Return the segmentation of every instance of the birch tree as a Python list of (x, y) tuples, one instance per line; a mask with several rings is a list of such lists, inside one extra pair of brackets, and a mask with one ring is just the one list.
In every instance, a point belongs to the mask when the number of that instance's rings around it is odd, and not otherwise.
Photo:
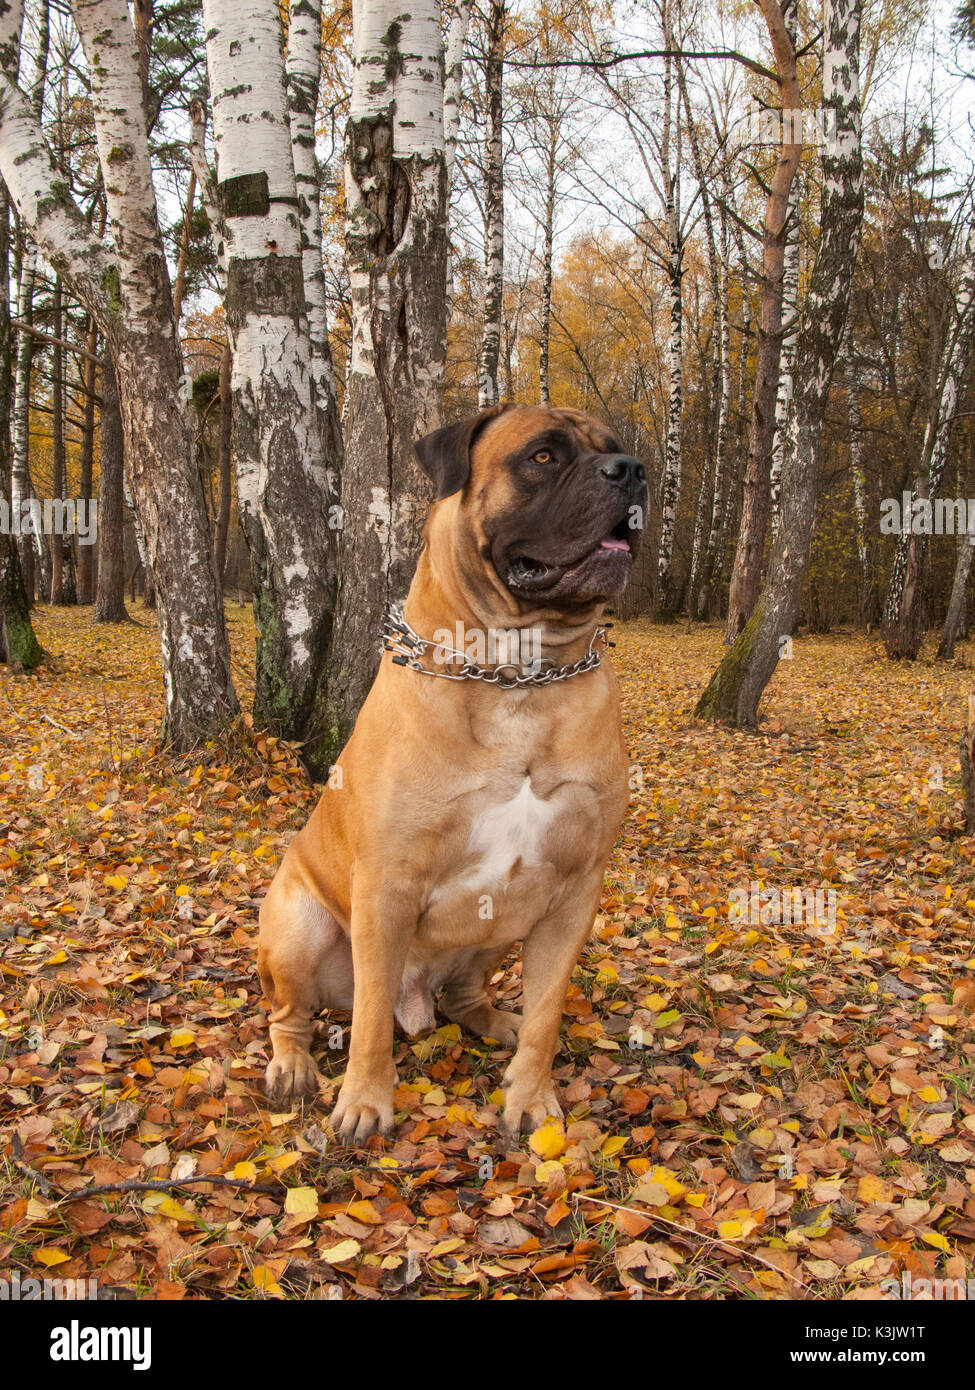
[[(31, 390), (35, 340), (33, 333), (34, 301), (38, 270), (38, 251), (35, 242), (21, 230), (19, 266), (16, 301), (17, 318), (21, 326), (17, 342), (13, 402), (13, 444), (10, 491), (12, 512), (19, 517), (24, 502), (32, 496), (29, 454)], [(50, 44), (50, 12), (47, 0), (41, 0), (37, 14), (37, 29), (32, 76), (27, 86), (25, 47), (21, 44), (19, 11), (11, 10), (5, 45), (10, 53), (4, 69), (12, 81), (20, 80), (29, 94), (30, 108), (39, 126), (44, 105)], [(30, 532), (21, 538), (18, 548), (28, 602), (33, 603), (34, 591), (35, 554), (38, 550), (37, 537)], [(0, 29), (4, 28), (4, 18), (0, 15)]]
[(819, 245), (804, 307), (796, 356), (796, 391), (788, 431), (782, 482), (782, 521), (773, 546), (768, 573), (749, 621), (726, 654), (697, 705), (697, 715), (751, 728), (757, 724), (759, 700), (776, 668), (797, 618), (815, 523), (824, 416), (848, 310), (863, 209), (859, 74), (861, 0), (827, 0), (823, 36), (823, 102), (827, 111), (835, 114), (835, 139), (823, 144)]
[(954, 657), (956, 643), (963, 629), (968, 599), (967, 589), (975, 548), (975, 517), (969, 517), (969, 524), (958, 550), (949, 603), (937, 654), (938, 660), (949, 661)]
[[(159, 599), (158, 616), (165, 682), (164, 741), (183, 749), (225, 729), (239, 710), (231, 681), (229, 646), (209, 548), (208, 525), (180, 354), (174, 328), (171, 293), (153, 186), (136, 35), (124, 0), (77, 0), (71, 9), (90, 71), (92, 108), (113, 247), (95, 237), (66, 187), (28, 101), (6, 73), (0, 76), (0, 170), (23, 222), (55, 271), (94, 317), (116, 360), (127, 457)], [(13, 41), (20, 28), (19, 4), (15, 0), (0, 15), (0, 45)]]
[[(16, 544), (4, 528), (0, 526), (0, 662), (8, 662), (22, 670), (32, 670), (40, 661), (42, 652), (33, 630)], [(5, 505), (9, 496), (10, 478), (12, 383), (12, 336), (8, 296), (5, 291), (0, 297), (0, 497)], [(5, 188), (0, 183), (0, 271), (5, 289), (9, 282), (10, 262), (10, 211)], [(0, 64), (6, 56), (0, 52)]]
[(100, 443), (98, 517), (98, 566), (93, 621), (101, 623), (122, 623), (130, 620), (125, 606), (124, 525), (124, 443), (116, 372), (110, 354), (106, 351), (103, 360), (101, 380)]
[(504, 284), (504, 180), (503, 157), (503, 89), (506, 0), (490, 0), (486, 22), (485, 71), (485, 128), (484, 147), (485, 186), (484, 197), (485, 252), (485, 285), (484, 314), (478, 376), (478, 404), (481, 409), (497, 404), (499, 399), (498, 376), (501, 345)]
[[(217, 174), (217, 193), (226, 267), (225, 317), (232, 350), (233, 450), (240, 514), (250, 553), (257, 628), (256, 721), (281, 736), (303, 742), (306, 765), (320, 771), (326, 713), (325, 675), (334, 593), (334, 550), (329, 523), (339, 521), (330, 496), (321, 420), (331, 418), (325, 343), (320, 221), (307, 202), (318, 199), (304, 167), (301, 196), (297, 193), (294, 153), (306, 162), (316, 100), (305, 87), (292, 130), (286, 97), (282, 30), (277, 0), (203, 0)], [(317, 340), (310, 335), (307, 306), (316, 322)], [(318, 275), (307, 265), (310, 256), (318, 261)]]
[[(682, 475), (683, 347), (683, 310), (682, 291), (684, 242), (680, 232), (680, 131), (679, 106), (675, 111), (672, 50), (673, 44), (669, 0), (663, 0), (662, 11), (664, 46), (666, 50), (663, 95), (663, 131), (660, 149), (661, 178), (663, 186), (665, 231), (668, 250), (667, 273), (670, 313), (670, 329), (667, 348), (669, 382), (666, 439), (660, 495), (661, 522), (657, 562), (657, 616), (666, 619), (673, 616), (674, 600), (672, 570), (677, 511), (680, 502)], [(672, 148), (675, 144), (676, 156), (672, 162)]]
[[(797, 168), (789, 193), (785, 232), (782, 281), (782, 335), (779, 365), (779, 376), (775, 402), (774, 428), (769, 471), (769, 506), (772, 535), (776, 532), (780, 517), (781, 476), (785, 450), (785, 441), (793, 390), (793, 372), (797, 339), (800, 239), (799, 169)], [(785, 28), (794, 50), (797, 42), (797, 0), (782, 0), (781, 6)]]
[(801, 155), (801, 131), (796, 118), (788, 119), (785, 113), (800, 111), (800, 98), (794, 45), (790, 39), (782, 9), (776, 0), (759, 0), (774, 52), (782, 110), (781, 141), (776, 167), (769, 186), (763, 228), (763, 256), (757, 354), (742, 515), (729, 594), (726, 640), (733, 643), (750, 616), (761, 585), (770, 503), (770, 469), (782, 333), (783, 279), (790, 193)]
[(892, 565), (884, 614), (884, 645), (889, 658), (914, 660), (917, 656), (923, 639), (921, 598), (929, 534), (914, 528), (912, 521), (916, 499), (932, 500), (940, 490), (948, 460), (949, 447), (958, 401), (975, 334), (975, 218), (967, 230), (948, 331), (944, 334), (944, 349), (928, 411), (920, 462), (913, 484), (910, 509), (904, 517)]
[(321, 183), (315, 146), (321, 73), (322, 0), (290, 0), (286, 68), (287, 103), (301, 242), (301, 261), (310, 346), (312, 375), (330, 493), (337, 492), (342, 453), (341, 425), (329, 337), (322, 253)]
[(405, 596), (419, 549), (430, 491), (412, 456), (412, 441), (440, 425), (446, 330), (447, 191), (443, 104), (444, 61), (438, 3), (423, 0), (404, 15), (384, 0), (354, 0), (354, 77), (345, 147), (346, 259), (351, 288), (352, 336), (344, 409), (345, 447), (342, 487), (341, 571), (329, 681), (333, 751), (346, 739), (378, 665), (378, 636), (385, 603)]

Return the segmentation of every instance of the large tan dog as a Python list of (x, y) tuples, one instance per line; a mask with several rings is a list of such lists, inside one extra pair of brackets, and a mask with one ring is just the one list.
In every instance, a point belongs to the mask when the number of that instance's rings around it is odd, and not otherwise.
[[(392, 1056), (394, 1018), (411, 1035), (434, 1027), (436, 998), (441, 1015), (516, 1050), (505, 1072), (504, 1130), (517, 1135), (525, 1115), (534, 1126), (561, 1112), (550, 1076), (567, 985), (598, 908), (604, 872), (628, 798), (616, 679), (597, 628), (605, 602), (625, 587), (646, 509), (645, 472), (596, 421), (578, 411), (502, 406), (428, 436), (417, 445), (418, 459), (439, 490), (425, 529), (425, 543), (404, 609), (408, 640), (387, 653), (333, 777), (308, 823), (291, 843), (261, 910), (258, 971), (269, 1000), (273, 1057), (266, 1074), (268, 1097), (279, 1106), (317, 1090), (318, 1074), (310, 1053), (314, 1015), (324, 1008), (353, 1012), (348, 1066), (331, 1120), (343, 1139), (357, 1141), (392, 1128), (395, 1074)], [(524, 940), (522, 1017), (494, 1009), (485, 986), (501, 960), (516, 940)], [(444, 630), (480, 641), (499, 634), (493, 666), (446, 659)], [(578, 664), (584, 668), (544, 684), (540, 676)]]

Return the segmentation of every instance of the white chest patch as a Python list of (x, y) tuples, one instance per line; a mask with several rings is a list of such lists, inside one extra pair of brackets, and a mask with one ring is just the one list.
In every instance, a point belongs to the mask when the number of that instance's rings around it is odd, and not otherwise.
[(519, 859), (526, 866), (540, 864), (546, 838), (556, 814), (556, 808), (551, 801), (540, 800), (532, 790), (530, 777), (526, 776), (519, 791), (511, 800), (485, 809), (473, 820), (467, 849), (478, 862), (467, 878), (467, 885), (472, 888), (487, 887), (504, 879)]

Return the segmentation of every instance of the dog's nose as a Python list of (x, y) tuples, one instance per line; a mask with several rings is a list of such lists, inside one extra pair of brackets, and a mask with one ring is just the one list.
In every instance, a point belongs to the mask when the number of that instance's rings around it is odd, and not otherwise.
[(619, 454), (607, 456), (599, 467), (599, 471), (611, 482), (632, 492), (636, 492), (645, 484), (646, 476), (643, 463), (634, 457)]

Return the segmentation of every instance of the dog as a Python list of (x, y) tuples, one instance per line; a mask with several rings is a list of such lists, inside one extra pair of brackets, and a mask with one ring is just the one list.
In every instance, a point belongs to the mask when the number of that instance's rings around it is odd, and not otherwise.
[[(411, 1036), (435, 1027), (435, 1010), (473, 1033), (515, 1050), (506, 1070), (502, 1128), (508, 1136), (562, 1114), (551, 1074), (567, 985), (597, 913), (605, 870), (629, 798), (617, 685), (599, 618), (628, 580), (648, 506), (644, 468), (601, 423), (576, 409), (502, 405), (428, 435), (415, 446), (418, 463), (437, 488), (418, 564), (402, 613), (390, 617), (380, 669), (319, 804), (284, 856), (260, 912), (258, 969), (271, 1008), (267, 1095), (279, 1109), (318, 1090), (319, 1075), (309, 1051), (316, 1013), (325, 1008), (353, 1014), (347, 1069), (331, 1119), (338, 1137), (356, 1144), (394, 1124), (393, 1018)], [(486, 986), (517, 940), (524, 942), (522, 1015), (495, 1009)], [(471, 660), (456, 634), (496, 640), (487, 658), (474, 640)]]

